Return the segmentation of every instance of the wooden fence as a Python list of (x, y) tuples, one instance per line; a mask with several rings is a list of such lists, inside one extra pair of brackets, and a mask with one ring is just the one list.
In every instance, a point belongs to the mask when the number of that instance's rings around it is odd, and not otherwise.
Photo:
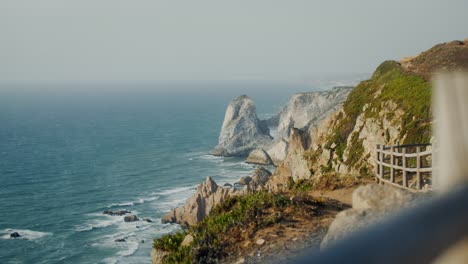
[(389, 184), (412, 191), (427, 191), (432, 189), (432, 148), (430, 144), (415, 144), (413, 145), (405, 145), (389, 146), (377, 145), (376, 168), (376, 174), (379, 183)]

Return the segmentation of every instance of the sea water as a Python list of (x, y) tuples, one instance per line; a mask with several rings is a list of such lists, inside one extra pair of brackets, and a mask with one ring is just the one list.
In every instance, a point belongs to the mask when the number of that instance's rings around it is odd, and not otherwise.
[[(132, 85), (72, 84), (4, 86), (0, 92), (0, 223), (0, 263), (149, 263), (152, 239), (179, 229), (177, 224), (161, 224), (160, 218), (174, 207), (182, 205), (194, 192), (197, 185), (210, 175), (220, 185), (237, 182), (241, 177), (249, 174), (255, 168), (239, 158), (214, 157), (208, 154), (217, 142), (226, 107), (230, 100), (241, 94), (248, 94), (255, 101), (260, 117), (267, 117), (279, 111), (293, 92), (314, 90), (309, 87), (286, 84), (277, 84), (228, 82), (200, 84), (178, 83)], [(124, 222), (123, 216), (102, 215), (103, 210), (117, 210), (128, 209), (140, 219), (149, 218), (154, 222)], [(21, 238), (10, 239), (10, 233), (17, 231)], [(126, 242), (114, 242), (123, 238)]]

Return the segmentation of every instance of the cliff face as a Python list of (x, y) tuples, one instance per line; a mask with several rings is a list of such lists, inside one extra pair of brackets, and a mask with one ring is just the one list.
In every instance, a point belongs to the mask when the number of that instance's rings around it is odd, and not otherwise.
[(336, 87), (331, 90), (315, 92), (303, 93), (296, 94), (291, 97), (286, 107), (279, 113), (278, 130), (278, 135), (281, 137), (289, 137), (291, 127), (292, 128), (306, 129), (309, 127), (317, 123), (331, 113), (337, 110), (342, 104), (351, 90), (352, 90), (352, 87)]
[(349, 95), (340, 110), (323, 121), (320, 125), (309, 130), (312, 144), (305, 154), (308, 161), (311, 172), (315, 176), (332, 172), (351, 174), (364, 174), (371, 173), (374, 169), (375, 148), (376, 144), (383, 144), (390, 145), (399, 144), (430, 143), (432, 134), (431, 127), (432, 122), (431, 107), (431, 86), (429, 80), (432, 73), (439, 69), (455, 69), (468, 67), (468, 42), (451, 42), (444, 44), (437, 45), (416, 57), (406, 59), (401, 63), (394, 61), (386, 61), (377, 68), (371, 79), (360, 83)]
[(221, 131), (218, 145), (212, 150), (211, 154), (221, 156), (247, 156), (253, 149), (270, 143), (272, 139), (269, 134), (269, 130), (266, 122), (259, 120), (257, 116), (256, 109), (252, 100), (248, 96), (244, 95), (236, 98), (228, 105)]
[[(271, 164), (279, 167), (287, 157), (289, 149), (291, 129), (296, 128), (306, 130), (315, 125), (330, 114), (338, 109), (342, 104), (346, 97), (352, 89), (352, 87), (336, 87), (331, 90), (296, 94), (291, 97), (288, 103), (278, 115), (268, 121), (271, 124), (277, 124), (278, 130), (278, 138), (272, 142), (261, 147), (251, 152), (248, 158), (248, 162), (256, 163), (255, 160), (262, 161), (258, 164)], [(289, 162), (293, 162), (289, 157)]]

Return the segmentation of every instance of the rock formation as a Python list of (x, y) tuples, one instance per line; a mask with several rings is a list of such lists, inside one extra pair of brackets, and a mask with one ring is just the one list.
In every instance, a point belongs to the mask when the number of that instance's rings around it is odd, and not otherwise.
[(266, 149), (266, 153), (267, 153), (271, 160), (273, 165), (278, 166), (283, 162), (286, 157), (289, 145), (287, 141), (283, 139), (277, 139), (272, 142)]
[(263, 190), (265, 184), (272, 173), (262, 167), (258, 167), (253, 173), (252, 177), (246, 176), (241, 179), (239, 184), (243, 186), (242, 190), (230, 187), (224, 187), (218, 186), (214, 180), (209, 175), (205, 181), (198, 186), (196, 191), (192, 197), (187, 200), (183, 206), (173, 209), (162, 218), (162, 223), (178, 223), (184, 226), (192, 226), (203, 220), (212, 210), (216, 205), (221, 203), (230, 196), (242, 195), (256, 191)]
[(276, 169), (266, 185), (266, 187), (272, 190), (276, 190), (281, 189), (284, 185), (288, 183), (288, 177), (295, 181), (302, 179), (308, 179), (311, 177), (311, 173), (308, 167), (308, 161), (305, 159), (304, 154), (305, 150), (307, 150), (309, 146), (309, 137), (307, 131), (303, 131), (295, 128), (292, 128), (290, 132), (288, 152), (285, 159), (281, 165)]
[(162, 223), (178, 223), (184, 226), (193, 226), (205, 218), (211, 211), (214, 206), (224, 201), (228, 196), (236, 194), (241, 192), (233, 188), (224, 188), (217, 185), (212, 178), (208, 176), (204, 182), (198, 186), (195, 194), (190, 198), (186, 202), (182, 207), (176, 208), (167, 214), (162, 219)]
[(14, 232), (10, 234), (10, 238), (18, 238), (22, 236), (18, 233), (18, 232)]
[(246, 160), (246, 163), (249, 163), (263, 165), (272, 165), (273, 163), (270, 157), (265, 150), (261, 149), (256, 149), (252, 151), (251, 151), (249, 155)]
[(139, 220), (136, 215), (131, 215), (129, 216), (125, 216), (124, 219), (125, 222), (134, 222)]
[(256, 109), (252, 100), (247, 95), (242, 95), (233, 100), (228, 106), (226, 112), (219, 139), (218, 145), (212, 150), (211, 154), (219, 156), (246, 156), (253, 150), (260, 146), (268, 145), (272, 139), (269, 133), (269, 129), (266, 122), (259, 120), (257, 116)]
[(254, 190), (259, 190), (263, 189), (263, 188), (268, 181), (270, 177), (272, 174), (270, 171), (262, 167), (257, 167), (253, 173), (252, 174), (252, 178), (249, 184), (251, 189)]
[(315, 124), (325, 117), (339, 109), (349, 93), (352, 89), (352, 87), (336, 87), (331, 90), (295, 94), (290, 99), (288, 104), (281, 112), (279, 116), (278, 127), (278, 135), (281, 137), (289, 137), (290, 130), (292, 127), (307, 130), (310, 126)]
[(432, 124), (431, 84), (428, 80), (433, 72), (438, 69), (468, 69), (468, 47), (467, 42), (456, 41), (448, 43), (439, 44), (415, 57), (403, 59), (401, 63), (394, 61), (383, 62), (375, 71), (371, 79), (362, 82), (352, 90), (342, 107), (336, 112), (309, 130), (311, 138), (311, 144), (308, 154), (309, 168), (315, 176), (331, 172), (337, 172), (343, 174), (368, 174), (374, 171), (375, 148), (377, 144), (393, 145), (430, 143), (432, 139), (431, 123)]
[(360, 187), (354, 191), (352, 199), (353, 208), (338, 213), (336, 217), (330, 226), (328, 231), (321, 244), (321, 248), (329, 246), (352, 233), (369, 226), (381, 220), (387, 216), (403, 208), (411, 206), (415, 204), (416, 197), (411, 193), (407, 191), (389, 186), (372, 184)]
[(164, 263), (164, 258), (169, 254), (168, 252), (153, 248), (150, 255), (151, 255), (151, 263), (154, 264), (160, 264)]

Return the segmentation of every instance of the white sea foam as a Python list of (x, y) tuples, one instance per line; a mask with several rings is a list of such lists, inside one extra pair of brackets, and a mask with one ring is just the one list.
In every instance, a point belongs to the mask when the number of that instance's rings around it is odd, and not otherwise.
[(212, 161), (216, 163), (219, 163), (224, 162), (224, 157), (220, 156), (215, 156), (207, 154), (201, 156), (198, 158), (205, 160)]
[(158, 192), (154, 193), (156, 194), (161, 195), (169, 195), (179, 193), (185, 192), (189, 190), (195, 189), (197, 186), (198, 185), (194, 185), (192, 186), (182, 187), (178, 187), (162, 191)]
[(100, 214), (99, 213), (100, 219), (95, 219), (91, 220), (84, 224), (76, 226), (75, 229), (77, 232), (91, 231), (95, 229), (104, 228), (117, 224), (124, 221), (124, 216), (111, 216)]
[(158, 203), (155, 207), (159, 210), (163, 212), (166, 212), (176, 207), (183, 205), (187, 198), (182, 198), (178, 199), (174, 199), (170, 201), (162, 202)]
[(0, 232), (0, 237), (3, 239), (10, 239), (10, 234), (14, 232), (18, 232), (20, 236), (20, 237), (15, 239), (24, 239), (33, 241), (41, 238), (46, 236), (53, 235), (53, 233), (36, 231), (25, 229), (5, 229), (1, 231)]
[(151, 196), (153, 197), (142, 198), (138, 198), (137, 200), (126, 202), (118, 203), (114, 203), (107, 206), (106, 206), (107, 208), (122, 207), (129, 206), (133, 206), (137, 204), (142, 204), (146, 202), (149, 202), (154, 201), (160, 198), (160, 196)]

